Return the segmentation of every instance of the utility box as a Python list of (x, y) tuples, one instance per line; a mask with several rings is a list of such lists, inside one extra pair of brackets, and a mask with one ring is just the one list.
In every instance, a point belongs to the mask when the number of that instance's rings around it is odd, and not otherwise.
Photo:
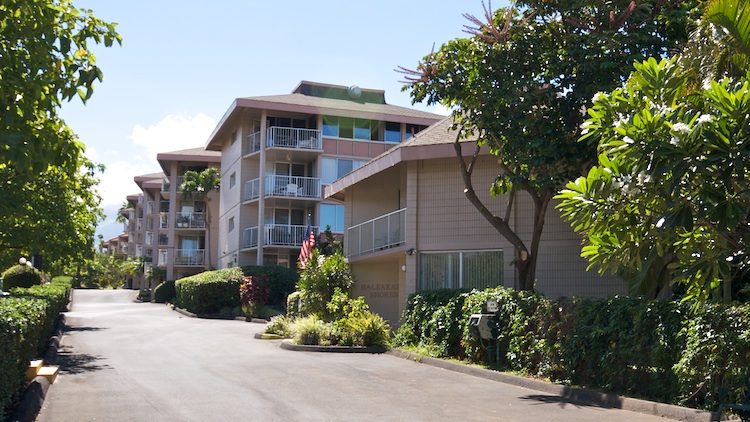
[(494, 314), (471, 314), (469, 320), (469, 332), (471, 336), (478, 339), (491, 340), (496, 339), (496, 324), (494, 320)]

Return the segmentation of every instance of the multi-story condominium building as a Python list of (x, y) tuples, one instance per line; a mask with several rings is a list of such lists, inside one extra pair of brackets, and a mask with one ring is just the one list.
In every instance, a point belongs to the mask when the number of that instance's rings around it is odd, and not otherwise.
[[(144, 196), (146, 204), (144, 231), (144, 240), (150, 240), (153, 259), (151, 263), (166, 271), (166, 280), (174, 280), (218, 267), (215, 252), (217, 248), (216, 217), (208, 225), (209, 217), (218, 215), (218, 191), (207, 192), (207, 201), (193, 196), (185, 196), (180, 189), (186, 171), (202, 171), (210, 167), (218, 167), (221, 159), (220, 153), (199, 148), (178, 151), (159, 153), (156, 157), (163, 170), (163, 177), (159, 187), (154, 186), (153, 179), (144, 178), (143, 182)], [(143, 253), (148, 254), (146, 247)]]
[[(206, 150), (221, 152), (221, 185), (218, 248), (218, 267), (271, 264), (294, 267), (308, 225), (317, 233), (329, 226), (334, 234), (344, 234), (344, 206), (337, 202), (324, 199), (322, 193), (325, 186), (441, 119), (440, 115), (386, 104), (384, 91), (323, 84), (302, 81), (289, 95), (236, 98), (207, 141)], [(373, 201), (382, 196), (379, 192), (374, 192)]]
[[(466, 198), (454, 148), (455, 133), (450, 130), (452, 119), (447, 118), (326, 187), (325, 195), (345, 203), (345, 252), (356, 280), (352, 290), (352, 296), (363, 296), (371, 309), (396, 325), (405, 307), (408, 296), (414, 292), (443, 288), (483, 288), (497, 286), (517, 287), (516, 276), (512, 262), (515, 258), (513, 246), (486, 221)], [(550, 297), (569, 296), (607, 296), (627, 293), (626, 282), (614, 276), (600, 277), (596, 271), (586, 271), (588, 262), (580, 257), (581, 239), (560, 216), (552, 203), (548, 209), (537, 261), (536, 290)], [(472, 180), (476, 193), (495, 215), (505, 216), (509, 197), (491, 197), (489, 187), (498, 175), (497, 158), (484, 149), (475, 163)], [(510, 227), (529, 244), (532, 230), (533, 207), (527, 195), (519, 192), (514, 201), (515, 207), (509, 221)], [(466, 158), (474, 152), (475, 141), (467, 141), (462, 144)]]

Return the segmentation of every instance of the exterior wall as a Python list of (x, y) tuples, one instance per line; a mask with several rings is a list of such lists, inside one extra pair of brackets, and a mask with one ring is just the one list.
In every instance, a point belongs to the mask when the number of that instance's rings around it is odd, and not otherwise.
[[(405, 273), (400, 269), (405, 262), (403, 252), (400, 259), (401, 265), (384, 265), (380, 263), (373, 263), (353, 265), (352, 270), (355, 281), (350, 296), (355, 297), (363, 296), (371, 311), (378, 314), (387, 320), (393, 325), (397, 324), (405, 307), (400, 305), (406, 300), (399, 300), (403, 297), (404, 289)], [(400, 258), (395, 258), (396, 262)]]
[[(503, 251), (503, 285), (510, 288), (517, 285), (515, 272), (511, 264), (515, 254), (512, 245), (491, 226), (465, 197), (463, 182), (457, 171), (456, 160), (452, 158), (402, 162), (396, 167), (372, 176), (347, 188), (345, 198), (345, 223), (347, 228), (406, 206), (406, 234), (405, 245), (392, 251), (381, 251), (349, 259), (356, 278), (353, 296), (363, 295), (370, 306), (395, 326), (405, 308), (407, 297), (418, 290), (418, 262), (420, 253), (427, 252), (499, 249)], [(612, 275), (600, 277), (596, 271), (586, 271), (587, 261), (580, 257), (580, 237), (560, 217), (553, 203), (548, 208), (537, 268), (537, 291), (549, 297), (570, 296), (609, 296), (628, 293), (626, 283)], [(509, 196), (492, 198), (488, 190), (497, 175), (496, 157), (481, 155), (473, 176), (473, 183), (476, 193), (495, 215), (504, 216)], [(533, 209), (531, 199), (522, 192), (518, 192), (510, 223), (526, 243), (530, 244)], [(397, 280), (399, 293), (393, 292)], [(417, 250), (412, 254), (408, 253), (412, 248)]]

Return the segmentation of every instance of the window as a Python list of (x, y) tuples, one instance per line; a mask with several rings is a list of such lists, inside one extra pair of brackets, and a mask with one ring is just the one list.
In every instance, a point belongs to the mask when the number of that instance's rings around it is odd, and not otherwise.
[(406, 139), (408, 139), (413, 136), (425, 129), (427, 128), (427, 126), (421, 125), (411, 124), (407, 124), (406, 127), (406, 136), (405, 134)]
[(344, 233), (344, 205), (325, 204), (321, 204), (320, 209), (320, 228), (322, 232), (329, 224), (333, 233)]
[(375, 141), (382, 141), (381, 132), (381, 121), (362, 119), (357, 119), (345, 117), (331, 116), (323, 116), (323, 128), (322, 132), (323, 136)]
[(329, 184), (366, 163), (366, 161), (346, 159), (326, 158), (322, 158), (322, 184)]
[(398, 143), (401, 141), (401, 124), (394, 122), (385, 122), (385, 142), (389, 142)]
[(231, 188), (235, 186), (236, 182), (236, 173), (234, 172), (230, 175), (229, 182), (229, 187)]
[(502, 285), (503, 256), (501, 250), (490, 250), (486, 251), (461, 251), (449, 252), (421, 253), (419, 257), (419, 291), (444, 288), (482, 289)]
[(234, 230), (235, 226), (235, 219), (234, 217), (230, 217), (228, 221), (228, 232), (232, 232)]

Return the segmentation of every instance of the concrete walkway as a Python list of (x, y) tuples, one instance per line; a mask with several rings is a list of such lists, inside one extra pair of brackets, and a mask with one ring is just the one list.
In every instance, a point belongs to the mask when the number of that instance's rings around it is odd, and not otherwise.
[[(417, 362), (392, 355), (309, 353), (281, 349), (279, 340), (258, 340), (253, 337), (265, 327), (257, 323), (189, 318), (161, 304), (135, 303), (133, 291), (101, 291), (75, 290), (71, 311), (66, 314), (68, 328), (62, 340), (58, 356), (61, 372), (55, 384), (50, 387), (37, 421), (233, 421), (526, 421), (530, 420), (579, 421), (668, 421), (658, 416), (594, 405), (576, 404), (568, 397)], [(694, 420), (708, 420), (708, 413), (696, 412)]]

